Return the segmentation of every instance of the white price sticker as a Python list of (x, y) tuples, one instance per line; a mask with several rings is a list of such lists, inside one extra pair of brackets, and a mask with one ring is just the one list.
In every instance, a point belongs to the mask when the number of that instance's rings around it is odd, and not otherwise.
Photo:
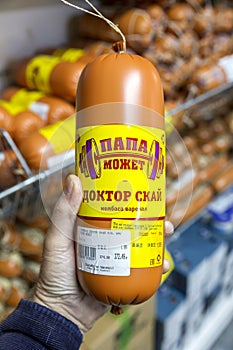
[(50, 108), (48, 104), (40, 102), (32, 102), (29, 107), (30, 110), (40, 116), (40, 117), (43, 121), (47, 123), (48, 119), (48, 115), (49, 111)]
[(77, 257), (79, 269), (93, 274), (97, 274), (109, 276), (130, 276), (130, 252), (131, 234), (129, 230), (94, 229), (83, 227), (78, 227), (76, 241), (78, 242)]

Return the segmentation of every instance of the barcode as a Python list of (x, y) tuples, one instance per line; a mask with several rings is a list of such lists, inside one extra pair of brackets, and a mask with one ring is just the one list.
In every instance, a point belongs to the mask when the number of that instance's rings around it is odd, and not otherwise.
[(94, 259), (92, 260), (96, 259), (96, 248), (92, 247), (79, 244), (78, 247), (78, 254), (80, 258), (81, 258)]

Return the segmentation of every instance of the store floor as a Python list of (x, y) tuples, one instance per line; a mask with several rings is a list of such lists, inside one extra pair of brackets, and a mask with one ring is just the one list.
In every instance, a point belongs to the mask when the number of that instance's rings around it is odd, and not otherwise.
[(216, 343), (210, 350), (233, 350), (233, 320), (222, 334)]

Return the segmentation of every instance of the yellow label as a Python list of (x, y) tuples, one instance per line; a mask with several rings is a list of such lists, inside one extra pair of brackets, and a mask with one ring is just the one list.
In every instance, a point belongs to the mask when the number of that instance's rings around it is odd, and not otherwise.
[(169, 251), (165, 248), (164, 257), (164, 259), (168, 260), (170, 264), (170, 266), (169, 270), (165, 273), (163, 273), (161, 281), (161, 284), (165, 283), (164, 282), (168, 277), (174, 269), (174, 262), (172, 257)]
[(39, 90), (47, 93), (51, 92), (50, 81), (50, 79), (51, 73), (53, 69), (60, 61), (60, 59), (56, 57), (44, 55), (40, 55), (35, 57), (31, 59), (27, 66), (26, 71), (26, 80), (29, 88), (32, 89), (37, 89)]
[(152, 267), (161, 266), (163, 262), (164, 233), (164, 219), (154, 221), (136, 220), (138, 221), (130, 220), (112, 220), (112, 224), (111, 228), (115, 230), (130, 230), (131, 234), (130, 249), (130, 268), (147, 268)]
[(55, 154), (59, 154), (74, 147), (75, 145), (75, 117), (71, 117), (63, 121), (60, 121), (52, 125), (50, 125), (46, 127), (39, 130), (39, 133), (42, 135), (49, 141), (53, 148), (53, 150)]
[(13, 116), (16, 115), (26, 109), (25, 108), (25, 107), (21, 105), (10, 103), (12, 102), (9, 102), (1, 100), (0, 102), (0, 106), (1, 106), (8, 112)]
[(19, 104), (25, 107), (25, 109), (29, 109), (28, 108), (32, 102), (34, 102), (40, 99), (40, 98), (45, 95), (41, 92), (37, 91), (28, 91), (25, 89), (20, 89), (15, 93), (11, 99), (11, 102), (15, 104)]
[(83, 188), (83, 201), (79, 213), (80, 216), (110, 218), (126, 218), (130, 219), (143, 218), (159, 218), (165, 216), (165, 131), (157, 128), (131, 125), (115, 124), (89, 127), (85, 127), (78, 129), (76, 149), (76, 172), (81, 180)]
[(84, 55), (85, 51), (81, 49), (70, 48), (70, 49), (65, 50), (61, 53), (60, 51), (60, 55), (55, 53), (55, 56), (57, 56), (61, 58), (63, 60), (71, 62), (75, 62), (81, 57)]

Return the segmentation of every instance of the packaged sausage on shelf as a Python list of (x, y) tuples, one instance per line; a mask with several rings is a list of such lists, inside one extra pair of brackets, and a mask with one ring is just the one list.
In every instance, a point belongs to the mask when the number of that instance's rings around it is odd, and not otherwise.
[(35, 132), (45, 126), (45, 122), (41, 119), (39, 115), (31, 111), (24, 111), (19, 113), (14, 117), (12, 130), (11, 135), (17, 146), (18, 145), (22, 142), (22, 141), (26, 139), (34, 132)]
[[(136, 52), (141, 52), (150, 45), (150, 43), (153, 37), (153, 32), (152, 19), (148, 12), (144, 9), (136, 8), (130, 8), (120, 13), (113, 14), (112, 19), (114, 21), (117, 23), (120, 29), (124, 33), (129, 47)], [(107, 24), (102, 20), (97, 17), (91, 16), (88, 14), (81, 16), (77, 16), (76, 20), (73, 18), (74, 25), (79, 36), (93, 39), (106, 41), (111, 43), (115, 41), (120, 40), (120, 35)]]
[(56, 165), (61, 164), (70, 156), (74, 156), (73, 151), (74, 147), (75, 135), (75, 114), (69, 118), (65, 119), (64, 121), (60, 121), (52, 125), (47, 126), (38, 130), (22, 141), (19, 145), (19, 149), (25, 159), (30, 167), (34, 170), (44, 170), (52, 167)]
[(195, 84), (201, 93), (206, 92), (213, 89), (225, 84), (233, 82), (233, 74), (231, 69), (233, 62), (233, 55), (229, 55), (221, 58), (216, 61), (210, 62), (199, 67), (190, 79), (191, 84)]
[(19, 139), (26, 137), (32, 132), (37, 130), (45, 125), (45, 121), (41, 115), (31, 110), (28, 110), (26, 105), (19, 102), (8, 101), (0, 100), (0, 127), (9, 133), (16, 143), (17, 143)]
[(34, 112), (40, 116), (42, 120), (44, 120), (45, 124), (53, 124), (59, 120), (63, 120), (71, 116), (75, 111), (74, 105), (66, 100), (50, 95), (37, 91), (31, 91), (27, 89), (21, 88), (18, 86), (11, 86), (5, 89), (4, 89), (1, 95), (1, 98), (15, 105), (19, 105), (24, 106), (24, 108)]
[(90, 59), (74, 62), (65, 61), (57, 57), (46, 55), (37, 55), (37, 56), (22, 60), (23, 61), (18, 62), (14, 72), (14, 79), (17, 84), (22, 87), (31, 90), (38, 90), (45, 93), (49, 93), (73, 103), (75, 100), (77, 85), (81, 72)]

